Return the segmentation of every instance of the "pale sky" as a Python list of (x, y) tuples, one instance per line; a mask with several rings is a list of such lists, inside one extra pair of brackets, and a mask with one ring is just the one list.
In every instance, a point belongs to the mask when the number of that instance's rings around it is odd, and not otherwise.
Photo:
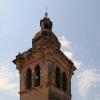
[[(59, 39), (62, 45), (62, 49), (65, 54), (71, 59), (72, 59), (75, 64), (77, 68), (77, 70), (74, 75), (72, 79), (72, 100), (99, 100), (100, 98), (100, 52), (100, 0), (47, 0), (48, 11), (49, 16), (53, 23), (53, 31)], [(45, 2), (46, 0), (0, 0), (0, 54), (0, 100), (19, 100), (19, 75), (17, 71), (16, 72), (16, 67), (12, 62), (12, 61), (19, 52), (22, 52), (32, 47), (32, 38), (34, 37), (35, 33), (39, 31), (40, 29), (40, 19), (43, 18), (45, 11)]]

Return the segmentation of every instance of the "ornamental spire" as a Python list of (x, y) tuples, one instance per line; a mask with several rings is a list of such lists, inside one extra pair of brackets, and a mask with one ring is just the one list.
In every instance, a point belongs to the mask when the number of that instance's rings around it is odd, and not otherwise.
[(45, 15), (46, 19), (48, 16), (47, 7), (46, 5), (46, 10)]

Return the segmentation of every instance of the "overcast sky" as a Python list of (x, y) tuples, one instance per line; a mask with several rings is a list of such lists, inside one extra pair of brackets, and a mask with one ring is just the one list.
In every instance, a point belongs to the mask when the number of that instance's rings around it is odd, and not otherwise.
[[(53, 31), (59, 39), (60, 43), (61, 41), (62, 46), (61, 50), (65, 53), (65, 55), (72, 59), (75, 64), (77, 68), (77, 70), (74, 75), (72, 79), (72, 100), (100, 100), (100, 0), (47, 0), (48, 12), (49, 16), (53, 23)], [(0, 0), (0, 100), (19, 100), (19, 75), (17, 71), (16, 72), (16, 67), (12, 62), (12, 61), (19, 52), (22, 52), (32, 47), (32, 38), (34, 37), (35, 33), (39, 31), (40, 29), (40, 19), (44, 17), (46, 0)]]

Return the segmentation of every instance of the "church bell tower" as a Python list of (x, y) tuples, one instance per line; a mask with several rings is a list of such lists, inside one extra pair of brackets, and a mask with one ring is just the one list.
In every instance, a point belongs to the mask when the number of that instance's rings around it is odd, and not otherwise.
[(71, 100), (71, 78), (76, 68), (71, 60), (66, 57), (60, 49), (61, 45), (58, 39), (54, 33), (53, 34), (52, 28), (53, 24), (51, 20), (48, 18), (48, 14), (46, 13), (45, 12), (45, 16), (41, 21), (40, 19), (40, 24), (41, 30), (38, 32), (37, 32), (35, 36), (32, 40), (32, 48), (22, 53), (20, 53), (17, 55), (15, 60), (13, 60), (13, 63), (16, 64), (16, 67), (19, 72), (20, 76), (20, 93), (19, 91), (20, 96), (20, 100)]

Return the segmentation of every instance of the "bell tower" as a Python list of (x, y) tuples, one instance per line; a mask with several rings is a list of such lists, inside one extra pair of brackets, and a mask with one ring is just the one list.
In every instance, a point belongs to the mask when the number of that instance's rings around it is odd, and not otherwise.
[(41, 28), (39, 32), (37, 32), (35, 36), (32, 40), (32, 48), (22, 53), (20, 53), (17, 55), (15, 60), (13, 60), (13, 63), (16, 64), (16, 67), (19, 72), (20, 76), (20, 93), (19, 91), (20, 96), (20, 100), (71, 100), (71, 78), (73, 74), (76, 69), (72, 61), (67, 58), (60, 49), (61, 45), (58, 39), (54, 33), (53, 34), (52, 28), (53, 24), (51, 20), (48, 18), (48, 14), (46, 12), (44, 18), (40, 20), (40, 26)]

